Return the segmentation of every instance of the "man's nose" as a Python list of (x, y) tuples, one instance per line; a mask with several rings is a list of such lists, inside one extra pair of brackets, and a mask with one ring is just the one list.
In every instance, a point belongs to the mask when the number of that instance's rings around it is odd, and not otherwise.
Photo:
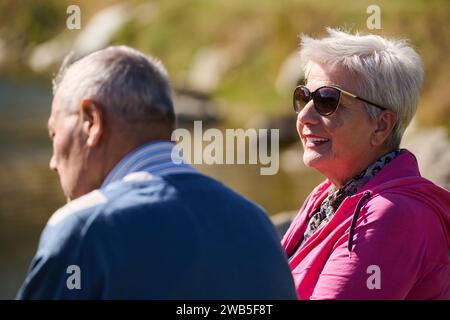
[(314, 104), (312, 100), (311, 100), (302, 108), (298, 114), (297, 118), (297, 122), (302, 125), (309, 124), (318, 124), (320, 120), (320, 114), (318, 114), (314, 107)]
[(57, 168), (55, 156), (53, 154), (50, 160), (49, 165), (50, 170), (57, 172)]

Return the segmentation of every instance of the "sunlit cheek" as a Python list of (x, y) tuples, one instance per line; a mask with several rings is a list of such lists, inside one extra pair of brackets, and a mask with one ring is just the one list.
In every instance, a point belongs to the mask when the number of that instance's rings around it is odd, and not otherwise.
[(296, 123), (295, 124), (298, 131), (301, 127), (300, 115), (298, 112), (296, 119)]
[(331, 138), (335, 135), (339, 135), (340, 131), (344, 131), (345, 130), (344, 125), (344, 121), (340, 115), (335, 114), (333, 115), (328, 117), (324, 117), (322, 121), (323, 127), (327, 134), (328, 133), (331, 137)]
[(301, 142), (303, 142), (301, 138), (301, 133), (303, 129), (303, 127), (298, 121), (296, 127), (298, 136)]
[(55, 149), (59, 157), (63, 159), (67, 159), (70, 155), (71, 153), (71, 149), (73, 145), (73, 135), (69, 128), (66, 128), (61, 134), (55, 145)]

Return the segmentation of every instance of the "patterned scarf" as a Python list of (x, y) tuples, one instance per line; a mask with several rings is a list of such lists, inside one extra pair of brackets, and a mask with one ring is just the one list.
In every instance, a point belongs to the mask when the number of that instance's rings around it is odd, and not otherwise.
[(355, 194), (373, 177), (387, 164), (400, 154), (401, 150), (395, 150), (384, 155), (361, 172), (349, 181), (342, 187), (336, 190), (336, 189), (333, 185), (330, 189), (328, 195), (317, 210), (311, 215), (307, 228), (304, 234), (303, 243), (315, 233), (319, 229), (325, 225), (333, 216), (338, 208), (345, 198)]

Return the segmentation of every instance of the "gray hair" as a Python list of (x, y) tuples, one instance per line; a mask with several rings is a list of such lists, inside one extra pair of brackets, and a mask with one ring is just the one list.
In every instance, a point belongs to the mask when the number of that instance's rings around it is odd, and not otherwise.
[[(300, 57), (304, 74), (306, 79), (310, 62), (314, 62), (343, 68), (353, 76), (358, 83), (358, 90), (355, 94), (389, 109), (395, 112), (398, 119), (392, 133), (387, 142), (390, 147), (395, 148), (399, 146), (404, 132), (415, 114), (418, 104), (423, 77), (423, 67), (419, 56), (406, 40), (387, 39), (376, 35), (363, 35), (359, 33), (353, 34), (330, 28), (326, 28), (329, 36), (321, 39), (314, 39), (302, 34), (301, 39)], [(371, 119), (375, 119), (383, 111), (366, 103), (365, 108)]]
[(67, 56), (53, 82), (53, 94), (58, 93), (58, 99), (61, 99), (61, 105), (69, 112), (78, 112), (81, 99), (90, 98), (99, 103), (109, 110), (114, 112), (127, 122), (131, 124), (147, 123), (157, 121), (165, 123), (169, 129), (173, 129), (175, 119), (170, 86), (165, 68), (159, 60), (149, 57), (134, 49), (124, 46), (112, 46), (90, 54), (71, 64), (72, 56)]

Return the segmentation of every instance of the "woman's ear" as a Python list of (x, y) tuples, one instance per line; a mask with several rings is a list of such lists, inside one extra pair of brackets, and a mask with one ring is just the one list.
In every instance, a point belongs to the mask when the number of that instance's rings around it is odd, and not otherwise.
[(389, 110), (385, 110), (378, 116), (377, 120), (377, 125), (375, 130), (372, 135), (371, 143), (375, 146), (380, 146), (384, 144), (391, 134), (393, 129), (397, 122), (397, 116), (394, 112)]
[(86, 142), (87, 146), (92, 147), (96, 146), (99, 142), (103, 132), (104, 128), (104, 111), (100, 105), (91, 99), (86, 98), (81, 101), (80, 108), (80, 118), (82, 122), (82, 130), (87, 138)]

